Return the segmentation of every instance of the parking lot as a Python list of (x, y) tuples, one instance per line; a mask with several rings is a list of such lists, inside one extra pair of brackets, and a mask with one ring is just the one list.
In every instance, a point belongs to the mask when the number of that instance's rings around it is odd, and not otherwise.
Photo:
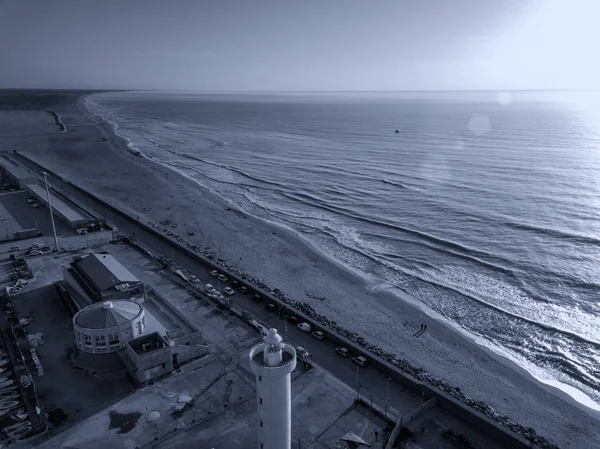
[[(0, 203), (12, 217), (21, 229), (37, 228), (41, 232), (43, 236), (50, 236), (53, 234), (51, 221), (48, 208), (40, 207), (34, 208), (32, 204), (27, 204), (27, 199), (30, 195), (25, 191), (17, 191), (9, 193), (0, 194)], [(56, 231), (58, 236), (68, 236), (75, 235), (74, 231), (69, 228), (61, 222), (55, 218)], [(5, 233), (5, 229), (0, 229), (0, 239)]]

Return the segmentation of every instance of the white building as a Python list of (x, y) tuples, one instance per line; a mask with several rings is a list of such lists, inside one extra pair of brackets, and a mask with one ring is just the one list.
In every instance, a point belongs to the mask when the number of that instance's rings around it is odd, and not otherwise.
[(269, 329), (262, 342), (254, 346), (249, 353), (251, 371), (256, 375), (258, 419), (258, 449), (291, 449), (291, 374), (296, 366), (296, 351), (292, 346), (285, 344), (276, 329)]
[(79, 311), (73, 318), (73, 324), (77, 348), (84, 352), (96, 354), (114, 352), (124, 347), (125, 343), (144, 334), (146, 327), (145, 309), (134, 301), (107, 301), (103, 303), (95, 303)]

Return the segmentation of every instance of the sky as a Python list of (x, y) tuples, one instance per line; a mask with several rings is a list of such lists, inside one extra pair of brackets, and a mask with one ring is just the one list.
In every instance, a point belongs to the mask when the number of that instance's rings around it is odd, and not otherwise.
[(349, 90), (600, 89), (600, 60), (595, 47), (600, 40), (600, 0), (175, 0), (0, 0), (0, 88), (106, 88), (217, 91)]

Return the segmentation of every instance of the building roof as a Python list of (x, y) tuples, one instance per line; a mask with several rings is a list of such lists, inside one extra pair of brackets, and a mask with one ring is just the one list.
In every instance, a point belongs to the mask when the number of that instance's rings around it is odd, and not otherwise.
[[(78, 212), (51, 191), (50, 192), (50, 198), (53, 209), (59, 213), (68, 220), (72, 222), (84, 222), (88, 219)], [(37, 199), (47, 206), (47, 191), (43, 185), (37, 183), (27, 184), (27, 188), (37, 197)]]
[(101, 292), (118, 284), (125, 283), (135, 284), (140, 282), (137, 278), (122, 265), (112, 256), (108, 254), (90, 254), (82, 259), (74, 262), (73, 263), (79, 266), (98, 288)]
[(115, 327), (130, 322), (141, 314), (143, 310), (139, 304), (131, 301), (108, 301), (103, 303), (96, 303), (89, 306), (79, 312), (75, 317), (75, 323), (81, 327), (91, 329), (101, 329)]

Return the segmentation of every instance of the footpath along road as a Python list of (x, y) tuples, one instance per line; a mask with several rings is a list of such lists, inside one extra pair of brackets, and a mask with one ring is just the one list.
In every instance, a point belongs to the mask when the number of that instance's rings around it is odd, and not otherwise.
[[(320, 341), (309, 334), (302, 331), (295, 325), (288, 323), (275, 312), (269, 312), (264, 306), (270, 302), (266, 298), (261, 304), (253, 301), (250, 293), (244, 294), (236, 289), (232, 302), (253, 314), (256, 320), (268, 327), (274, 327), (293, 344), (303, 346), (312, 356), (313, 361), (331, 373), (355, 391), (359, 385), (361, 393), (368, 398), (373, 397), (373, 403), (384, 409), (386, 398), (392, 414), (406, 414), (415, 410), (421, 403), (421, 398), (403, 387), (372, 367), (361, 368), (351, 361), (352, 355), (346, 359), (335, 353), (335, 346), (326, 340)], [(217, 288), (220, 284), (210, 273), (212, 269), (210, 265), (201, 263), (185, 254), (177, 244), (166, 242), (144, 228), (133, 218), (124, 213), (116, 213), (90, 195), (75, 188), (66, 181), (49, 173), (48, 180), (53, 188), (105, 218), (125, 236), (133, 237), (145, 247), (168, 258), (172, 258), (176, 264), (199, 278), (203, 284), (210, 283)], [(37, 166), (19, 158), (20, 162), (39, 175), (43, 171)], [(228, 284), (220, 283), (221, 290), (233, 280), (230, 276)], [(296, 369), (302, 369), (301, 365)]]

